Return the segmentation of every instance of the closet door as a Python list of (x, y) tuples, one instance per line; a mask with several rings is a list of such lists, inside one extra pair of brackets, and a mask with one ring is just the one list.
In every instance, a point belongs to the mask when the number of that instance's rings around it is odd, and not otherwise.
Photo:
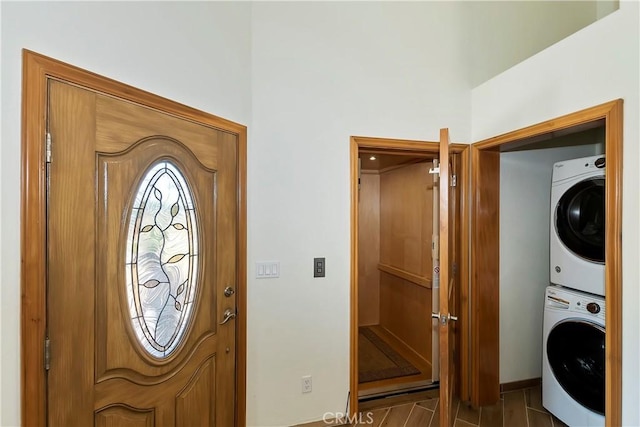
[(440, 265), (439, 312), (432, 315), (438, 319), (439, 328), (440, 358), (440, 426), (447, 427), (453, 425), (454, 419), (451, 412), (454, 388), (455, 368), (454, 354), (455, 338), (455, 328), (453, 324), (457, 319), (455, 300), (456, 298), (454, 268), (455, 256), (456, 204), (456, 198), (451, 185), (451, 160), (449, 152), (449, 134), (448, 129), (440, 129), (440, 155), (439, 188), (440, 195), (439, 204), (439, 251)]

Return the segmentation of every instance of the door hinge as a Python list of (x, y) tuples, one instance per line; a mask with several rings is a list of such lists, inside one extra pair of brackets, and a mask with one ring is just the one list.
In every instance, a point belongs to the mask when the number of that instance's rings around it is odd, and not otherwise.
[(49, 338), (45, 338), (44, 345), (44, 367), (47, 372), (50, 368), (50, 340)]
[(451, 187), (456, 187), (457, 185), (457, 175), (455, 174), (454, 173), (451, 177)]
[(46, 134), (45, 149), (46, 150), (45, 155), (46, 159), (46, 163), (50, 163), (51, 162), (52, 152), (52, 141), (51, 134), (47, 132)]

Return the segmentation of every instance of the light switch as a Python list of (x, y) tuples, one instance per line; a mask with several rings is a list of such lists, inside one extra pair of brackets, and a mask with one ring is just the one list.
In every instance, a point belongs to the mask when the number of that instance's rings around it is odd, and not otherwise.
[(325, 277), (325, 259), (324, 257), (322, 258), (314, 258), (314, 277)]
[(256, 278), (262, 279), (267, 278), (278, 278), (280, 270), (279, 266), (279, 262), (271, 261), (266, 262), (256, 262)]

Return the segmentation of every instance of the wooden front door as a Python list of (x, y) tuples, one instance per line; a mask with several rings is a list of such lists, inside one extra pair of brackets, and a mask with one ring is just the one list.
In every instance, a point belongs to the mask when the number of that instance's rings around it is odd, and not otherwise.
[(195, 426), (214, 425), (224, 427), (235, 425), (236, 370), (235, 361), (237, 229), (237, 136), (94, 91), (49, 79), (48, 128), (52, 143), (48, 166), (47, 241), (47, 335), (48, 339), (47, 424), (57, 426)]

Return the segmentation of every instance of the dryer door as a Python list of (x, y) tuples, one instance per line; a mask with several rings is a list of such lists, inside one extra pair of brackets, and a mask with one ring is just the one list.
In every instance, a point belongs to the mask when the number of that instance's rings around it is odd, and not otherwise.
[(555, 223), (557, 234), (565, 246), (578, 256), (592, 262), (604, 262), (605, 206), (605, 180), (603, 176), (582, 181), (569, 188), (561, 197), (556, 207)]
[(547, 339), (547, 355), (550, 367), (559, 384), (577, 402), (594, 412), (604, 415), (605, 403), (605, 329), (597, 324), (584, 320), (569, 319), (558, 323), (552, 328)]

